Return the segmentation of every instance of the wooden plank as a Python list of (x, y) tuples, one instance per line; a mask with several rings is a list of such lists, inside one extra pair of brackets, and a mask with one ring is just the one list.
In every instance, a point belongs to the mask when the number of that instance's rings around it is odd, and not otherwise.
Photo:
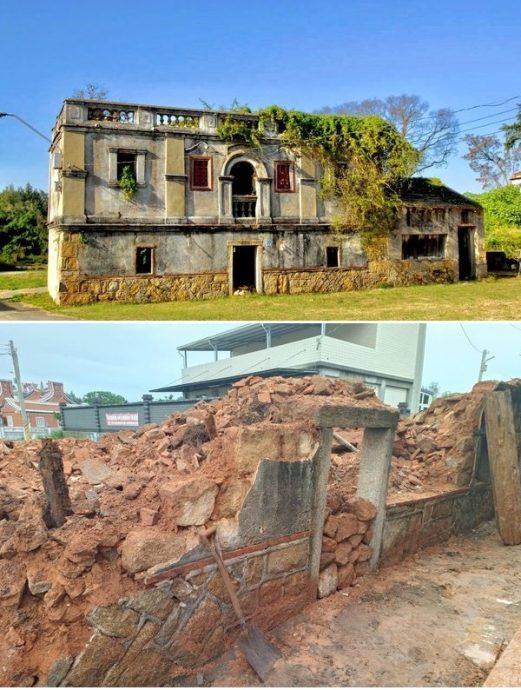
[(505, 545), (517, 545), (521, 543), (521, 483), (512, 399), (510, 390), (503, 391), (490, 391), (485, 394), (484, 403), (487, 443), (496, 517), (499, 533)]

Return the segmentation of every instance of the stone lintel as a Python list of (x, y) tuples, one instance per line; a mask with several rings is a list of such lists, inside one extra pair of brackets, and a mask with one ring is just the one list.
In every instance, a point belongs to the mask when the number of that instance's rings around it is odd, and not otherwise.
[(315, 422), (318, 428), (326, 427), (329, 428), (337, 427), (342, 428), (354, 428), (358, 427), (373, 428), (395, 428), (399, 417), (399, 411), (390, 411), (382, 409), (364, 408), (352, 406), (332, 405), (324, 405), (317, 413)]

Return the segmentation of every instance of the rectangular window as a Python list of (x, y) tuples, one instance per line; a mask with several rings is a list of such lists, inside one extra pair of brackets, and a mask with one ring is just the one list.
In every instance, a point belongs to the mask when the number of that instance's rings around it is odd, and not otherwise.
[(39, 428), (44, 428), (45, 426), (45, 418), (42, 416), (36, 416), (36, 427)]
[(402, 259), (435, 258), (444, 258), (445, 254), (445, 249), (446, 235), (411, 235), (402, 237)]
[(198, 191), (212, 191), (211, 166), (211, 157), (191, 157), (190, 162), (190, 189)]
[(13, 417), (11, 415), (7, 415), (7, 426), (9, 427), (13, 427), (14, 425)]
[(461, 211), (461, 223), (464, 224), (468, 224), (472, 223), (472, 211), (467, 209)]
[(327, 246), (326, 249), (326, 266), (329, 268), (335, 268), (339, 267), (339, 248), (336, 246)]
[(275, 192), (295, 192), (295, 174), (293, 161), (277, 161), (275, 164)]
[(136, 162), (137, 153), (133, 153), (126, 151), (122, 150), (117, 152), (117, 179), (119, 183), (123, 175), (125, 168), (129, 169), (130, 173), (135, 180), (137, 179)]
[(153, 257), (154, 251), (153, 247), (136, 247), (136, 274), (151, 274), (153, 271)]
[(432, 225), (432, 210), (422, 208), (408, 207), (407, 210), (406, 220), (407, 226), (412, 227), (417, 227), (422, 228), (429, 225)]

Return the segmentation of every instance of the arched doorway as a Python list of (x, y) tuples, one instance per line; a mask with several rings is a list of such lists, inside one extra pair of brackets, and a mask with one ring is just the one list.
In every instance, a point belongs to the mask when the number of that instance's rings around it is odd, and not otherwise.
[(233, 178), (232, 183), (232, 206), (234, 218), (256, 218), (256, 207), (257, 199), (255, 185), (255, 170), (252, 164), (247, 161), (239, 161), (233, 165), (230, 171), (230, 176)]

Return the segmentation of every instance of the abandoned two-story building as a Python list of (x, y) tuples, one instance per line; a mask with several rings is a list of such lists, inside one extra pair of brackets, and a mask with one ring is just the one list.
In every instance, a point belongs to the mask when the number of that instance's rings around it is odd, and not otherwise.
[(257, 115), (67, 99), (55, 125), (51, 150), (49, 233), (49, 292), (58, 304), (80, 304), (97, 301), (149, 302), (228, 295), (245, 289), (264, 293), (333, 292), (382, 285), (403, 285), (477, 278), (486, 274), (481, 206), (452, 190), (417, 177), (409, 180), (400, 194), (403, 204), (395, 230), (388, 235), (384, 257), (368, 256), (357, 233), (337, 233), (331, 227), (332, 209), (320, 194), (320, 164), (283, 146), (277, 126), (265, 130), (257, 147), (223, 141), (216, 129), (227, 116), (258, 128)]

